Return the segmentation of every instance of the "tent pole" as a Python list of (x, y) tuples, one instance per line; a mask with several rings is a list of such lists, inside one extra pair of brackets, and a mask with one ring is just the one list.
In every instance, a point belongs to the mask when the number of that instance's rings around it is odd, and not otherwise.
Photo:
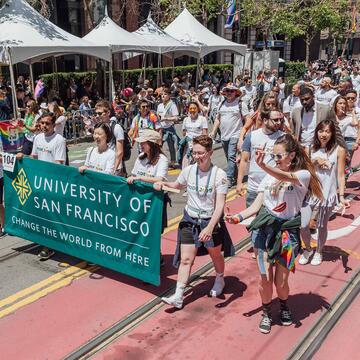
[(15, 119), (20, 115), (19, 113), (17, 99), (16, 94), (15, 83), (15, 79), (13, 65), (11, 53), (10, 49), (7, 48), (7, 52), (9, 60), (9, 64), (10, 76), (12, 93), (13, 109), (13, 115)]
[(157, 65), (158, 69), (157, 70), (157, 87), (161, 86), (160, 85), (160, 68), (161, 56), (162, 55), (158, 54), (158, 58), (157, 61), (158, 59), (157, 63), (158, 61)]
[(109, 99), (111, 103), (113, 99), (115, 91), (114, 87), (113, 70), (113, 60), (112, 53), (110, 57), (109, 68)]
[(35, 91), (34, 74), (33, 71), (33, 65), (30, 61), (29, 68), (30, 75), (31, 87), (31, 91), (34, 98), (35, 94), (34, 96)]
[(174, 78), (175, 74), (175, 54), (173, 51), (172, 56), (172, 79)]
[(200, 77), (200, 55), (197, 59), (196, 75), (196, 79), (195, 84), (196, 89), (198, 88)]
[(144, 82), (146, 79), (146, 72), (147, 58), (147, 53), (145, 53), (144, 56)]
[(53, 60), (53, 70), (55, 74), (55, 87), (56, 93), (58, 96), (59, 90), (58, 73), (56, 57), (54, 55)]
[(122, 69), (121, 75), (121, 79), (122, 89), (126, 88), (125, 87), (125, 77), (124, 64), (123, 53), (121, 53), (121, 71)]

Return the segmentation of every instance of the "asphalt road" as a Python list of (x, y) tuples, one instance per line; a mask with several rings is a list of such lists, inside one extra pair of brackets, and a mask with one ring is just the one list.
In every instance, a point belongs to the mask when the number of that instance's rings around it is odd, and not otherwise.
[[(7, 236), (0, 239), (0, 271), (2, 278), (0, 285), (0, 299), (3, 299), (38, 282), (46, 279), (54, 274), (64, 270), (64, 266), (79, 264), (79, 259), (73, 258), (67, 255), (60, 253), (56, 253), (54, 257), (46, 261), (39, 261), (37, 255), (39, 248), (35, 244), (17, 237)], [(90, 142), (70, 145), (69, 152), (70, 165), (78, 167), (84, 164), (87, 148), (93, 144)], [(182, 194), (171, 194), (172, 206), (168, 208), (168, 220), (172, 219), (182, 214), (186, 199)], [(226, 162), (223, 151), (220, 144), (216, 144), (213, 156), (213, 163), (220, 167), (226, 169)], [(129, 173), (131, 171), (137, 155), (136, 150), (133, 150), (131, 158), (126, 164)], [(180, 171), (175, 170), (169, 172), (169, 180), (175, 179)], [(166, 146), (164, 150), (168, 154)]]

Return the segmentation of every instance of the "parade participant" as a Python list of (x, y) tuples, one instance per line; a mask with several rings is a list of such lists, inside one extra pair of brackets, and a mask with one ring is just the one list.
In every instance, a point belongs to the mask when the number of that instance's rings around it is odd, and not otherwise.
[(115, 156), (115, 151), (108, 146), (112, 142), (113, 135), (109, 124), (105, 123), (99, 123), (94, 126), (93, 138), (97, 146), (88, 148), (86, 159), (84, 166), (79, 167), (79, 172), (84, 174), (85, 170), (90, 170), (110, 174), (114, 174)]
[(320, 265), (322, 261), (322, 254), (325, 243), (327, 239), (328, 230), (327, 229), (328, 221), (333, 209), (337, 202), (337, 187), (339, 190), (340, 203), (345, 208), (349, 207), (349, 201), (344, 199), (345, 183), (345, 172), (346, 150), (337, 143), (335, 125), (333, 120), (324, 120), (318, 124), (315, 130), (315, 135), (311, 151), (311, 160), (315, 167), (317, 175), (322, 185), (322, 191), (323, 197), (319, 198), (315, 196), (309, 197), (301, 211), (301, 224), (302, 222), (301, 235), (306, 248), (303, 252), (299, 260), (299, 264), (304, 265), (308, 263), (313, 253), (311, 246), (311, 237), (309, 225), (313, 209), (318, 207), (317, 226), (318, 234), (316, 251), (311, 261), (311, 265)]
[(182, 127), (183, 133), (183, 138), (179, 144), (179, 153), (178, 157), (181, 164), (183, 169), (184, 168), (189, 165), (189, 159), (191, 155), (192, 141), (194, 138), (200, 135), (208, 135), (208, 125), (207, 121), (205, 117), (199, 114), (200, 109), (196, 102), (190, 102), (189, 107), (189, 116), (184, 119)]
[(55, 117), (56, 115), (55, 129), (55, 133), (60, 134), (62, 137), (64, 134), (64, 130), (66, 122), (66, 118), (60, 108), (57, 104), (56, 102), (53, 102), (48, 104), (48, 108), (50, 112), (54, 113)]
[(332, 89), (331, 84), (331, 78), (327, 77), (325, 77), (321, 80), (320, 84), (319, 89), (316, 90), (315, 95), (315, 100), (319, 103), (326, 105), (331, 106), (333, 100), (336, 96), (337, 94), (336, 90)]
[(34, 138), (38, 129), (37, 121), (40, 117), (38, 110), (38, 106), (35, 100), (28, 100), (26, 107), (26, 113), (24, 119), (24, 128), (25, 138), (24, 143), (22, 149), (22, 153), (26, 155), (30, 155), (32, 151)]
[(349, 154), (349, 163), (351, 163), (353, 152), (359, 148), (360, 138), (359, 125), (359, 121), (354, 108), (353, 107), (352, 112), (349, 112), (348, 102), (345, 96), (339, 96), (335, 99), (332, 110), (334, 114), (340, 129), (342, 135), (346, 143)]
[(279, 105), (278, 100), (276, 94), (271, 92), (264, 95), (261, 100), (257, 110), (252, 115), (247, 118), (245, 123), (241, 130), (237, 146), (238, 151), (240, 152), (242, 147), (243, 142), (246, 134), (253, 129), (258, 129), (262, 127), (262, 123), (261, 114), (264, 111), (279, 110)]
[(249, 110), (254, 110), (254, 103), (257, 95), (257, 91), (256, 87), (252, 84), (252, 80), (250, 77), (246, 76), (243, 80), (244, 82), (244, 86), (240, 87), (240, 89), (242, 93), (242, 101), (248, 106)]
[[(61, 135), (56, 133), (55, 130), (56, 116), (52, 113), (43, 113), (40, 118), (39, 121), (41, 133), (35, 136), (33, 144), (33, 148), (31, 153), (31, 157), (39, 160), (57, 164), (64, 164), (66, 159), (66, 141)], [(47, 260), (56, 253), (52, 250), (44, 246), (38, 255), (41, 260)], [(16, 155), (19, 160), (23, 157), (24, 153), (20, 153)]]
[(168, 146), (170, 154), (170, 167), (175, 167), (177, 162), (176, 155), (176, 149), (180, 140), (176, 132), (175, 123), (178, 119), (179, 113), (178, 109), (176, 105), (170, 98), (170, 91), (164, 91), (161, 96), (162, 103), (159, 104), (157, 108), (157, 113), (161, 120), (161, 123), (163, 135), (163, 142), (166, 142)]
[(314, 136), (314, 132), (317, 124), (326, 119), (331, 118), (331, 108), (327, 105), (320, 103), (315, 103), (314, 94), (312, 89), (305, 87), (300, 90), (300, 97), (301, 107), (294, 108), (292, 112), (290, 125), (293, 133), (296, 139), (301, 142), (301, 144), (307, 148), (312, 145)]
[[(266, 175), (266, 172), (259, 167), (256, 162), (256, 152), (259, 148), (265, 152), (265, 162), (270, 166), (275, 166), (275, 162), (271, 157), (275, 141), (284, 133), (280, 130), (284, 121), (284, 116), (281, 112), (274, 110), (270, 111), (263, 111), (261, 115), (263, 126), (259, 129), (255, 130), (251, 132), (246, 136), (242, 146), (241, 157), (237, 182), (237, 193), (242, 196), (246, 194), (246, 205), (247, 207), (251, 206), (257, 195), (258, 188), (261, 182)], [(248, 177), (247, 186), (242, 182), (247, 171), (248, 173)]]
[(125, 162), (123, 161), (124, 153), (124, 131), (121, 125), (117, 124), (115, 117), (110, 118), (110, 113), (111, 107), (109, 102), (103, 100), (96, 103), (95, 108), (95, 118), (97, 123), (104, 122), (109, 124), (111, 129), (114, 136), (114, 142), (109, 146), (115, 150), (115, 154), (114, 175), (125, 176), (126, 174)]
[(237, 175), (237, 168), (236, 163), (237, 145), (241, 129), (243, 125), (242, 121), (241, 104), (240, 99), (241, 91), (233, 85), (227, 85), (223, 88), (222, 92), (226, 99), (220, 104), (213, 128), (210, 136), (214, 139), (218, 129), (220, 127), (222, 144), (227, 161), (227, 175), (229, 187), (235, 186)]
[(224, 99), (222, 95), (219, 93), (219, 89), (217, 86), (213, 86), (212, 89), (212, 93), (209, 98), (209, 102), (208, 119), (212, 125), (215, 121), (216, 116), (219, 106)]
[(295, 84), (292, 88), (292, 92), (285, 100), (283, 104), (283, 112), (286, 118), (290, 121), (291, 113), (292, 115), (292, 110), (296, 107), (301, 107), (301, 104), (299, 96), (300, 96), (300, 92), (301, 88), (299, 84)]
[(234, 248), (222, 218), (227, 190), (227, 181), (225, 172), (212, 164), (211, 158), (212, 154), (212, 139), (204, 134), (193, 139), (193, 154), (196, 164), (189, 166), (183, 170), (175, 182), (160, 182), (155, 184), (156, 190), (161, 190), (163, 185), (176, 189), (187, 188), (188, 198), (183, 217), (179, 224), (177, 244), (177, 249), (174, 259), (174, 265), (179, 267), (175, 294), (169, 297), (161, 298), (164, 302), (177, 308), (182, 308), (185, 288), (190, 277), (191, 269), (197, 253), (209, 253), (214, 264), (216, 275), (214, 284), (210, 292), (210, 296), (219, 296), (223, 291), (225, 285), (224, 276), (224, 258), (221, 252), (223, 246), (225, 256), (234, 255)]
[[(137, 158), (130, 176), (127, 179), (128, 184), (131, 184), (135, 181), (141, 181), (149, 183), (154, 183), (167, 180), (168, 166), (168, 160), (161, 150), (162, 139), (159, 133), (150, 129), (144, 129), (140, 136), (135, 139), (136, 142), (140, 144), (141, 152)], [(167, 225), (167, 204), (170, 200), (169, 196), (165, 193), (162, 220), (162, 233)]]
[(301, 246), (299, 231), (301, 222), (300, 217), (300, 210), (304, 199), (308, 191), (315, 196), (322, 197), (321, 186), (311, 162), (303, 148), (290, 134), (285, 134), (277, 139), (274, 146), (272, 156), (276, 163), (276, 167), (268, 166), (265, 162), (265, 152), (261, 150), (256, 151), (256, 161), (259, 167), (268, 174), (259, 185), (257, 197), (251, 206), (236, 215), (226, 215), (225, 219), (231, 223), (238, 223), (256, 214), (258, 214), (248, 228), (252, 233), (252, 239), (258, 264), (260, 275), (259, 291), (261, 296), (263, 313), (259, 328), (262, 333), (270, 333), (272, 321), (271, 307), (273, 288), (274, 283), (280, 302), (280, 320), (282, 324), (287, 326), (292, 324), (292, 316), (287, 304), (289, 293), (288, 279), (290, 271), (294, 271), (295, 259)]

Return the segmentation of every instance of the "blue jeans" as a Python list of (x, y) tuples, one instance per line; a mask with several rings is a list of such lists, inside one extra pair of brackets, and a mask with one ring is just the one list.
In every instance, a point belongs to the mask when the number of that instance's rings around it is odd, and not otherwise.
[(238, 138), (231, 138), (230, 140), (222, 141), (222, 145), (224, 150), (227, 161), (227, 177), (230, 185), (236, 183), (237, 177), (238, 168), (237, 167), (236, 160), (237, 148)]
[(175, 148), (177, 148), (179, 143), (180, 139), (176, 132), (175, 127), (173, 124), (172, 126), (171, 126), (167, 128), (163, 128), (163, 142), (167, 142), (170, 154), (170, 161), (172, 162), (176, 162), (176, 152)]

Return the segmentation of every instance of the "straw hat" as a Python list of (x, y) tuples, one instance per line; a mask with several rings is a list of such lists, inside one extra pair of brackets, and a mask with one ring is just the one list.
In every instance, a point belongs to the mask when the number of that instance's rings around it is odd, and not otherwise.
[(230, 90), (231, 91), (235, 91), (236, 95), (236, 96), (240, 96), (241, 94), (241, 90), (239, 88), (234, 85), (230, 83), (230, 84), (225, 85), (222, 89), (222, 93), (226, 93), (225, 92)]

